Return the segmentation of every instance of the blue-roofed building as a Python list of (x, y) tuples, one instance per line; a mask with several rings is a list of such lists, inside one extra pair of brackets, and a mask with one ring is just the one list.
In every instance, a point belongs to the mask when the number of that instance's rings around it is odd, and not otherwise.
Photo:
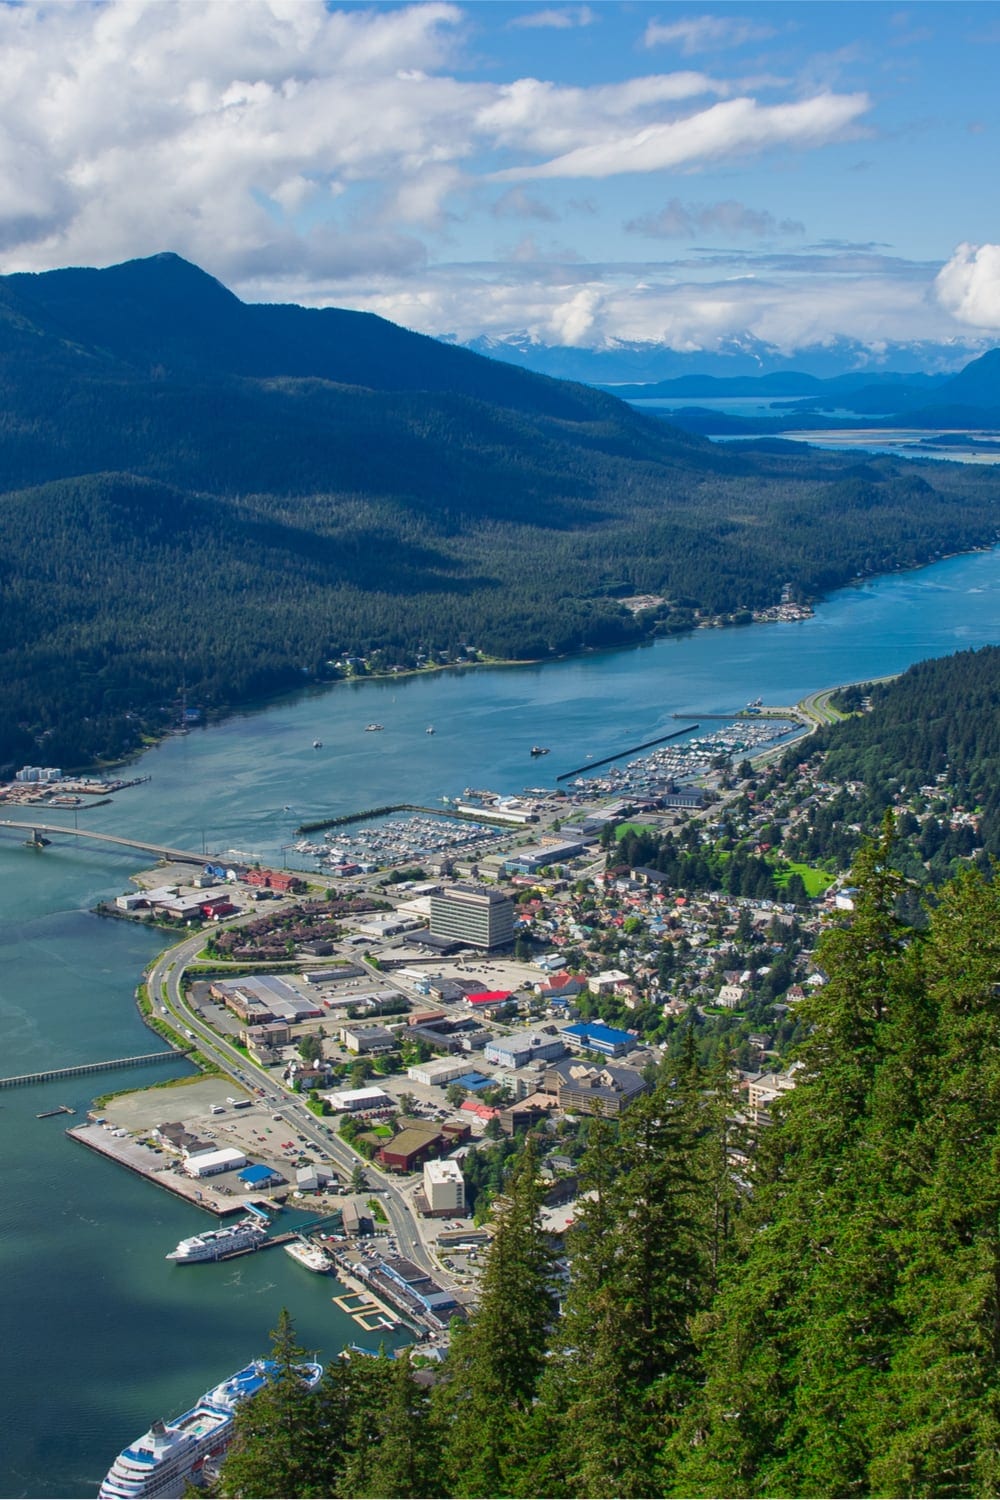
[(582, 1022), (563, 1029), (562, 1035), (569, 1044), (577, 1046), (586, 1051), (594, 1051), (610, 1057), (620, 1056), (633, 1049), (636, 1044), (636, 1039), (630, 1032), (591, 1022)]
[(278, 1172), (263, 1164), (255, 1164), (247, 1167), (239, 1173), (239, 1180), (254, 1189), (283, 1183), (285, 1179)]
[(493, 1084), (496, 1080), (471, 1070), (453, 1081), (468, 1091), (477, 1092)]

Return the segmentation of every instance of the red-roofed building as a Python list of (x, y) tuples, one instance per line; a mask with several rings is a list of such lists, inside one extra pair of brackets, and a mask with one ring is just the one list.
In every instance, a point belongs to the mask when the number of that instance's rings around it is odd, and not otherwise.
[(499, 1108), (489, 1106), (471, 1099), (466, 1099), (460, 1107), (462, 1111), (466, 1111), (485, 1122), (498, 1117), (501, 1112)]
[(255, 868), (247, 871), (243, 878), (245, 883), (251, 887), (264, 888), (283, 893), (288, 893), (296, 890), (303, 886), (304, 882), (299, 878), (286, 871), (279, 871), (262, 868)]
[(583, 976), (573, 974), (568, 971), (561, 971), (540, 982), (536, 987), (537, 993), (541, 996), (547, 998), (571, 998), (579, 995), (586, 986), (586, 982)]
[(466, 996), (466, 1003), (473, 1009), (483, 1011), (501, 1007), (510, 999), (513, 991), (502, 991), (473, 992)]

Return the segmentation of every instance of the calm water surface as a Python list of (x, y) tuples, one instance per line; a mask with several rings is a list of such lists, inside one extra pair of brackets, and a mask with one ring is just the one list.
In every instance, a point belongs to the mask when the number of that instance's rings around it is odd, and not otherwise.
[[(431, 804), (470, 785), (511, 792), (676, 727), (672, 713), (729, 712), (753, 698), (788, 705), (813, 689), (902, 670), (914, 661), (1000, 640), (1000, 551), (963, 557), (838, 593), (810, 621), (695, 634), (642, 649), (532, 667), (495, 669), (354, 684), (298, 697), (164, 743), (144, 756), (138, 768), (152, 780), (81, 816), (87, 826), (213, 851), (234, 849), (280, 862), (300, 820), (404, 799)], [(158, 1415), (172, 1415), (263, 1348), (281, 1305), (290, 1307), (305, 1343), (331, 1355), (357, 1331), (329, 1302), (334, 1287), (274, 1252), (228, 1265), (178, 1269), (162, 1258), (179, 1238), (207, 1225), (205, 1216), (65, 1139), (60, 1118), (36, 1121), (35, 1112), (61, 1102), (83, 1110), (100, 1083), (87, 1078), (0, 1094), (0, 1285), (4, 1308), (6, 1389), (0, 1407), (0, 1495), (92, 1496), (114, 1454)], [(88, 909), (127, 888), (136, 856), (55, 843), (41, 855), (0, 833), (0, 1074), (155, 1049), (133, 1006), (133, 988), (160, 940), (129, 924), (94, 918)], [(185, 1068), (170, 1060), (160, 1068), (113, 1075), (114, 1087), (144, 1086)], [(528, 756), (535, 742), (553, 747), (543, 763)], [(386, 726), (380, 735), (364, 732), (372, 719)]]

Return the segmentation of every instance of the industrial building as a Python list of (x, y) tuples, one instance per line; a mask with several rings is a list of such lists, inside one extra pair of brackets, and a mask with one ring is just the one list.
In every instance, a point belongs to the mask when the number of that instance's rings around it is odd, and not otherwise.
[(525, 1030), (495, 1039), (485, 1046), (484, 1055), (485, 1059), (506, 1068), (517, 1069), (536, 1059), (548, 1060), (562, 1057), (567, 1049), (561, 1036), (546, 1034), (537, 1030)]
[(189, 1157), (183, 1164), (183, 1170), (187, 1175), (197, 1179), (245, 1167), (247, 1163), (247, 1157), (235, 1148), (227, 1147)]
[(430, 936), (489, 950), (511, 945), (514, 937), (514, 907), (509, 897), (498, 891), (471, 885), (458, 885), (447, 891), (430, 897)]
[(457, 1079), (468, 1070), (469, 1064), (466, 1058), (451, 1060), (442, 1058), (424, 1063), (412, 1065), (407, 1070), (407, 1077), (413, 1081), (428, 1087), (437, 1086), (445, 1087), (449, 1082)]
[(375, 1087), (331, 1092), (325, 1095), (335, 1113), (347, 1111), (353, 1113), (384, 1110), (394, 1108), (394, 1101), (382, 1089)]

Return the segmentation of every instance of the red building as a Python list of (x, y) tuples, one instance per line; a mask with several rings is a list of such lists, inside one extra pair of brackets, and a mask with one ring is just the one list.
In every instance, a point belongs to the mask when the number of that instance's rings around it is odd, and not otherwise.
[(277, 871), (264, 868), (255, 868), (247, 871), (244, 877), (244, 883), (252, 887), (269, 889), (284, 894), (293, 892), (303, 887), (302, 880), (286, 871)]

